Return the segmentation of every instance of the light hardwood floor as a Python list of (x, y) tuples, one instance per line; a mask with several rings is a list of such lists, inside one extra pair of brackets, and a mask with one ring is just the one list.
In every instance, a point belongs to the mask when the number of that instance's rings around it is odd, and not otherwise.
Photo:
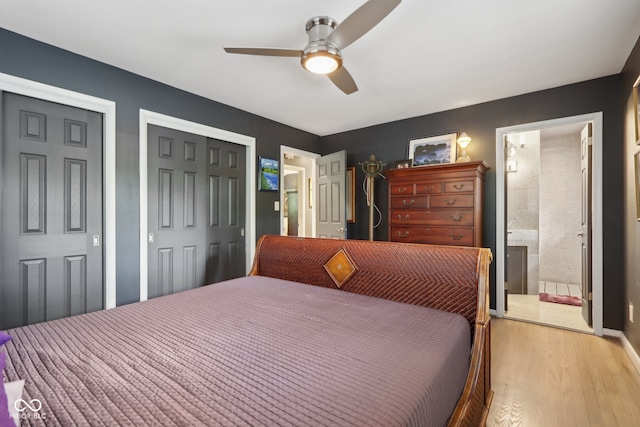
[(640, 376), (633, 366), (619, 340), (512, 320), (491, 318), (492, 348), (492, 386), (494, 396), (486, 426), (512, 426), (543, 427), (588, 426), (625, 427), (640, 426)]

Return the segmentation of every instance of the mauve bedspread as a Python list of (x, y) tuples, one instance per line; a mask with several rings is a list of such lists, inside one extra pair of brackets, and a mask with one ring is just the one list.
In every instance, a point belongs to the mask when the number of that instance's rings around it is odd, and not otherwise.
[[(24, 400), (39, 399), (43, 405), (39, 412), (49, 425), (75, 425), (100, 426), (128, 425), (323, 426), (444, 426), (462, 392), (469, 364), (470, 342), (468, 322), (460, 315), (339, 291), (263, 277), (250, 276), (114, 309), (9, 330), (14, 339), (7, 345), (8, 365), (5, 372), (9, 380), (26, 379)], [(35, 426), (43, 421), (30, 420)]]

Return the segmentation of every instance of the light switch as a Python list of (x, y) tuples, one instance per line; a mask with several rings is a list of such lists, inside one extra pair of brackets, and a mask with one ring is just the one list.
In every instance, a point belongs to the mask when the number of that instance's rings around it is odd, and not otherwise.
[(274, 211), (280, 211), (280, 205), (279, 201), (275, 201), (274, 204)]

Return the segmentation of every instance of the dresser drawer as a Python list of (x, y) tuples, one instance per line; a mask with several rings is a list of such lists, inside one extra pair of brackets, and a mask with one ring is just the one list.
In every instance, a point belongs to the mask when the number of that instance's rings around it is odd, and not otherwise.
[(398, 209), (409, 208), (420, 209), (427, 208), (428, 204), (428, 196), (413, 196), (409, 195), (405, 197), (391, 197), (391, 209)]
[(442, 193), (443, 183), (436, 181), (431, 182), (420, 182), (415, 184), (415, 194), (435, 194)]
[(413, 227), (391, 226), (390, 231), (390, 241), (401, 242), (422, 243), (461, 246), (473, 246), (474, 242), (474, 229), (470, 227)]
[(412, 184), (393, 184), (391, 185), (390, 186), (390, 195), (394, 196), (399, 195), (410, 195), (414, 194), (414, 185)]
[(440, 208), (444, 207), (457, 208), (473, 208), (474, 204), (474, 194), (451, 194), (447, 195), (438, 195), (430, 196), (429, 208)]
[(470, 180), (466, 181), (444, 182), (444, 193), (469, 192), (474, 192), (474, 181)]
[(424, 210), (396, 209), (391, 211), (390, 220), (392, 224), (401, 225), (437, 225), (460, 226), (472, 226), (474, 222), (474, 213), (473, 209), (433, 209)]

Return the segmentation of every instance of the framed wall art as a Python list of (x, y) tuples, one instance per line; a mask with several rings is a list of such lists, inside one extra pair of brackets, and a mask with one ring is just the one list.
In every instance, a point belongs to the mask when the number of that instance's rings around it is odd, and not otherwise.
[(640, 221), (640, 151), (634, 155), (635, 182), (636, 202), (636, 215), (637, 221)]
[(346, 188), (347, 196), (346, 215), (346, 219), (347, 223), (355, 223), (355, 167), (348, 167), (346, 170)]
[(640, 145), (640, 109), (639, 105), (640, 101), (640, 98), (638, 93), (640, 84), (640, 75), (634, 84), (633, 89), (633, 101), (634, 117), (635, 139), (637, 145)]
[(412, 139), (409, 142), (408, 156), (412, 161), (414, 166), (427, 166), (431, 165), (455, 163), (456, 159), (456, 147), (457, 133), (451, 133), (442, 135)]
[(278, 160), (271, 159), (263, 157), (259, 157), (259, 163), (258, 186), (259, 191), (278, 191), (279, 187), (279, 173)]

